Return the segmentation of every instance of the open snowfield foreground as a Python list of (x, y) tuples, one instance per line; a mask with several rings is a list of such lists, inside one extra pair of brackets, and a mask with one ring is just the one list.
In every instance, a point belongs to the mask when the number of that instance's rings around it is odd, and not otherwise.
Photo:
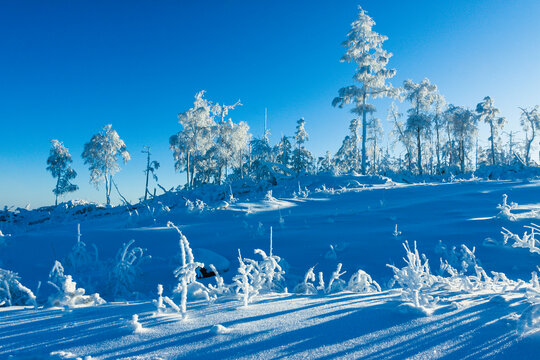
[[(18, 273), (21, 283), (36, 295), (37, 306), (0, 307), (0, 358), (29, 359), (89, 358), (94, 359), (228, 359), (239, 358), (282, 359), (385, 358), (465, 359), (472, 358), (537, 359), (540, 355), (540, 288), (537, 277), (540, 253), (534, 224), (540, 223), (540, 181), (463, 181), (438, 184), (403, 184), (366, 177), (318, 177), (275, 186), (272, 193), (232, 189), (237, 201), (208, 200), (196, 207), (197, 192), (188, 200), (168, 194), (160, 201), (128, 212), (121, 207), (61, 216), (52, 210), (48, 216), (26, 214), (32, 221), (4, 224), (0, 258), (0, 267)], [(46, 283), (58, 280), (58, 272), (48, 275), (57, 259), (87, 294), (99, 293), (106, 303), (89, 307), (73, 303), (73, 288), (56, 288)], [(213, 263), (225, 281), (220, 285), (215, 276), (195, 280), (184, 277), (193, 262)], [(178, 232), (166, 223), (171, 220), (187, 239), (195, 257), (182, 260)], [(182, 304), (182, 279), (186, 280), (187, 308), (183, 315)], [(76, 247), (78, 223), (87, 256)], [(237, 254), (240, 249), (246, 275), (243, 279)], [(115, 255), (130, 239), (135, 241), (123, 254)], [(258, 272), (253, 269), (248, 259), (254, 259)], [(157, 294), (158, 284), (164, 285), (162, 295)], [(279, 267), (270, 267), (272, 255)], [(129, 251), (140, 246), (142, 253)], [(506, 239), (500, 231), (512, 233)], [(312, 266), (312, 277), (305, 275)], [(270, 251), (270, 226), (273, 234)]]

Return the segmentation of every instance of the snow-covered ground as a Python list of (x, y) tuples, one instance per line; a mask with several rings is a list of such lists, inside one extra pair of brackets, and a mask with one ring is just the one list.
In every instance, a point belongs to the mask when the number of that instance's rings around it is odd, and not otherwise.
[[(540, 181), (465, 181), (431, 184), (399, 184), (382, 178), (318, 176), (278, 185), (272, 191), (230, 188), (237, 201), (197, 192), (191, 193), (190, 204), (173, 193), (163, 196), (160, 201), (130, 212), (121, 207), (64, 216), (51, 212), (41, 220), (1, 224), (4, 236), (0, 238), (0, 267), (19, 273), (21, 283), (36, 293), (39, 308), (15, 306), (0, 308), (0, 358), (86, 358), (98, 359), (136, 358), (147, 359), (192, 358), (220, 359), (225, 358), (372, 358), (508, 358), (537, 359), (540, 351), (540, 289), (531, 272), (539, 273), (540, 255), (533, 240), (531, 248), (511, 246), (518, 241), (510, 236), (504, 244), (503, 227), (523, 240), (524, 226), (540, 222)], [(189, 241), (196, 261), (215, 264), (227, 285), (232, 284), (238, 268), (238, 249), (244, 258), (263, 260), (253, 249), (263, 249), (268, 255), (271, 226), (273, 254), (281, 257), (287, 291), (272, 293), (261, 291), (246, 307), (236, 294), (216, 296), (208, 301), (189, 294), (186, 314), (156, 310), (157, 284), (163, 284), (164, 294), (180, 305), (180, 295), (173, 292), (178, 282), (172, 273), (181, 263), (178, 232), (167, 225), (168, 220), (176, 224)], [(56, 290), (46, 282), (55, 260), (61, 261), (66, 271), (88, 294), (98, 292), (108, 303), (96, 306), (71, 308), (42, 306)], [(343, 288), (358, 268), (366, 272), (383, 290), (364, 293), (357, 289), (322, 291), (309, 295), (292, 293), (313, 265), (317, 287), (321, 271), (327, 288), (339, 262), (345, 274), (334, 283)], [(144, 250), (133, 279), (126, 292), (116, 286), (117, 250), (133, 239), (132, 247)], [(92, 266), (69, 264), (70, 252), (77, 242), (77, 223)], [(217, 283), (213, 277), (197, 280), (207, 288)], [(408, 239), (410, 267), (405, 262), (404, 241)], [(206, 205), (197, 207), (196, 197), (205, 198)], [(440, 272), (441, 257), (449, 267)], [(414, 257), (414, 240), (420, 255)], [(499, 206), (507, 194), (507, 206)], [(424, 265), (429, 258), (429, 273)]]

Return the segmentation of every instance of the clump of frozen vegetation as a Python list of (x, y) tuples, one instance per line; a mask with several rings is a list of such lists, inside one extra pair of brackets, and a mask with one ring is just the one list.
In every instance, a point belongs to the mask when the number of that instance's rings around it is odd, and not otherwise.
[(509, 205), (508, 202), (508, 198), (507, 194), (503, 194), (502, 199), (502, 203), (497, 206), (497, 207), (500, 211), (497, 216), (500, 218), (506, 219), (511, 221), (515, 221), (516, 219), (516, 215), (511, 212), (513, 210), (517, 208), (518, 204), (513, 202), (512, 201)]
[(306, 273), (303, 282), (297, 284), (293, 290), (294, 293), (306, 295), (312, 295), (317, 294), (317, 290), (314, 283), (316, 279), (316, 277), (314, 271), (315, 266), (312, 266)]
[(185, 205), (188, 211), (190, 212), (201, 213), (208, 209), (208, 205), (203, 201), (197, 198), (194, 202), (188, 199), (186, 199)]
[(81, 281), (84, 280), (83, 285), (90, 285), (90, 279), (101, 267), (98, 258), (98, 250), (94, 243), (90, 249), (81, 239), (80, 223), (77, 226), (77, 241), (66, 258), (65, 261), (66, 268)]
[(381, 288), (379, 284), (371, 278), (371, 276), (363, 270), (359, 269), (356, 273), (355, 272), (349, 281), (346, 289), (350, 291), (361, 293), (368, 293), (381, 292)]
[(294, 192), (293, 193), (293, 198), (306, 198), (309, 196), (310, 192), (307, 188), (307, 187), (302, 188), (300, 184), (300, 182), (298, 182), (298, 190)]
[(36, 297), (30, 289), (21, 284), (19, 275), (11, 271), (3, 269), (0, 269), (0, 306), (28, 305), (37, 306)]
[(393, 265), (386, 264), (391, 268), (394, 273), (394, 281), (398, 283), (402, 291), (401, 296), (405, 303), (414, 307), (428, 314), (432, 312), (432, 309), (436, 304), (438, 300), (429, 294), (437, 280), (436, 276), (432, 275), (430, 269), (428, 260), (424, 254), (420, 255), (414, 241), (414, 247), (412, 251), (407, 241), (403, 245), (406, 252), (406, 258), (404, 258), (406, 266), (400, 269)]
[[(540, 284), (538, 278), (537, 272), (532, 272), (532, 277), (528, 288), (526, 292), (526, 298), (530, 304), (520, 316), (520, 320), (518, 324), (518, 330), (521, 334), (525, 335), (529, 335), (540, 330)], [(540, 267), (538, 269), (540, 272)]]
[(326, 289), (326, 293), (334, 293), (339, 292), (344, 290), (346, 286), (346, 282), (343, 279), (339, 278), (347, 272), (345, 271), (341, 272), (342, 264), (343, 263), (338, 263), (336, 269), (332, 274), (327, 287)]
[(63, 265), (58, 261), (56, 261), (49, 275), (49, 279), (48, 283), (58, 291), (49, 297), (48, 302), (50, 305), (71, 308), (100, 305), (105, 303), (98, 293), (90, 295), (85, 295), (85, 289), (76, 287), (76, 282), (72, 279), (71, 275), (65, 275)]
[[(198, 284), (196, 281), (197, 277), (197, 270), (204, 267), (204, 263), (195, 262), (192, 250), (188, 241), (179, 228), (169, 221), (166, 226), (176, 229), (180, 237), (180, 242), (179, 240), (180, 247), (181, 265), (174, 271), (174, 275), (178, 278), (179, 282), (177, 286), (174, 290), (175, 293), (180, 293), (181, 302), (180, 307), (182, 314), (185, 315), (187, 310), (187, 298), (190, 285)], [(208, 293), (202, 284), (199, 284), (200, 285), (194, 292), (196, 296), (196, 291), (203, 292), (208, 299)]]
[(530, 232), (525, 231), (521, 237), (518, 235), (511, 232), (507, 229), (503, 227), (501, 232), (504, 238), (504, 244), (507, 244), (508, 240), (511, 239), (514, 241), (512, 245), (514, 247), (527, 248), (531, 253), (535, 253), (540, 254), (540, 240), (535, 237), (540, 234), (540, 226), (533, 223), (528, 226), (524, 226), (525, 228), (530, 229)]
[(280, 292), (284, 290), (285, 284), (285, 280), (283, 276), (285, 273), (280, 264), (281, 258), (273, 254), (272, 231), (272, 227), (270, 227), (270, 250), (268, 256), (262, 249), (255, 249), (255, 254), (259, 254), (263, 259), (259, 262), (252, 262), (259, 272), (262, 280), (261, 287), (264, 290), (271, 292)]
[[(165, 313), (169, 311), (169, 309), (171, 309), (178, 313), (182, 311), (181, 310), (169, 297), (165, 296), (163, 296), (163, 286), (159, 283), (157, 287), (158, 299), (154, 299), (153, 302), (156, 307), (157, 313)], [(169, 308), (166, 306), (169, 305)]]
[(131, 247), (136, 240), (131, 240), (127, 243), (124, 243), (122, 248), (118, 252), (116, 256), (116, 262), (109, 275), (109, 282), (112, 294), (117, 298), (120, 297), (128, 297), (133, 294), (133, 285), (137, 276), (141, 273), (140, 265), (146, 260), (150, 258), (150, 256), (144, 256), (144, 250), (140, 247)]
[(210, 284), (208, 285), (208, 289), (210, 294), (213, 298), (230, 293), (230, 286), (225, 284), (223, 279), (216, 268), (213, 264), (209, 265), (211, 271), (214, 273), (214, 277), (216, 282), (216, 285)]
[(243, 259), (240, 250), (238, 250), (239, 254), (238, 258), (239, 262), (238, 274), (233, 277), (233, 281), (235, 285), (235, 292), (241, 297), (244, 306), (248, 306), (258, 294), (262, 286), (262, 281), (256, 261), (249, 259)]

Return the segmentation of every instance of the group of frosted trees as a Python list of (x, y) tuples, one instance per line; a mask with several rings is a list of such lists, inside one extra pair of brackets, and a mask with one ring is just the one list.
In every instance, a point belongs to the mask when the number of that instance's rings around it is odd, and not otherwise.
[[(531, 165), (531, 150), (540, 126), (540, 115), (537, 106), (531, 109), (521, 108), (521, 123), (526, 138), (521, 145), (513, 141), (513, 133), (509, 133), (508, 149), (502, 147), (501, 130), (506, 122), (490, 97), (485, 97), (473, 110), (447, 103), (436, 87), (427, 78), (418, 83), (408, 80), (404, 82), (402, 88), (395, 88), (387, 81), (396, 75), (395, 69), (386, 69), (392, 55), (381, 47), (388, 38), (372, 30), (375, 23), (361, 7), (357, 19), (353, 24), (343, 44), (347, 49), (341, 61), (354, 63), (357, 67), (353, 78), (357, 84), (341, 88), (333, 102), (333, 106), (353, 105), (351, 112), (356, 115), (350, 122), (349, 132), (334, 158), (328, 154), (321, 159), (325, 167), (331, 167), (340, 172), (376, 173), (383, 172), (399, 172), (440, 174), (448, 172), (464, 172), (475, 169), (480, 165), (500, 165), (517, 161), (525, 165)], [(381, 146), (384, 133), (379, 119), (373, 116), (377, 109), (368, 100), (379, 97), (388, 97), (410, 105), (404, 117), (398, 110), (394, 102), (388, 110), (387, 120), (394, 127), (388, 137), (394, 141), (389, 141), (385, 152)], [(489, 126), (489, 149), (478, 148), (477, 133), (480, 120)], [(402, 152), (393, 151), (394, 157), (390, 153), (390, 147), (395, 150), (397, 144)]]
[(305, 122), (303, 118), (298, 121), (294, 138), (283, 136), (275, 146), (271, 146), (268, 137), (269, 133), (266, 128), (261, 138), (254, 138), (249, 132), (249, 126), (244, 122), (234, 123), (231, 118), (226, 118), (230, 111), (241, 105), (240, 100), (233, 105), (221, 105), (210, 101), (205, 98), (205, 92), (201, 91), (195, 95), (193, 107), (178, 115), (178, 120), (183, 129), (170, 137), (169, 142), (174, 157), (176, 170), (186, 173), (186, 188), (193, 188), (208, 183), (221, 184), (227, 177), (240, 178), (251, 177), (257, 180), (265, 179), (270, 180), (275, 180), (276, 176), (296, 174), (314, 171), (314, 160), (311, 152), (306, 149), (305, 145), (309, 138), (305, 128)]
[[(350, 122), (349, 133), (334, 156), (328, 151), (316, 160), (306, 146), (309, 139), (304, 118), (297, 121), (296, 130), (293, 136), (282, 136), (275, 145), (270, 145), (268, 128), (260, 137), (253, 137), (246, 122), (233, 123), (228, 113), (243, 104), (238, 101), (232, 105), (214, 103), (205, 98), (205, 91), (197, 93), (192, 107), (177, 115), (181, 130), (169, 138), (169, 146), (173, 153), (175, 170), (186, 174), (186, 188), (190, 189), (206, 184), (219, 184), (228, 179), (246, 179), (275, 181), (280, 177), (320, 172), (374, 174), (408, 173), (413, 174), (451, 174), (473, 171), (479, 166), (519, 163), (526, 166), (532, 164), (531, 156), (540, 128), (540, 107), (520, 108), (524, 139), (518, 143), (513, 132), (506, 133), (509, 139), (504, 147), (501, 138), (506, 121), (488, 95), (474, 109), (448, 104), (435, 86), (427, 78), (418, 83), (407, 79), (401, 88), (392, 86), (388, 81), (396, 75), (396, 70), (386, 68), (393, 54), (383, 49), (382, 45), (388, 38), (373, 31), (374, 20), (361, 8), (343, 44), (347, 49), (341, 61), (355, 63), (354, 84), (340, 89), (332, 104), (340, 108), (351, 105), (354, 116)], [(106, 203), (109, 205), (112, 185), (117, 189), (112, 176), (119, 170), (119, 160), (126, 162), (131, 159), (125, 145), (111, 125), (107, 125), (86, 144), (82, 156), (90, 172), (90, 182), (96, 185), (105, 184)], [(71, 168), (71, 155), (61, 142), (53, 139), (47, 168), (57, 181), (53, 192), (57, 197), (77, 189), (71, 182), (78, 174)], [(388, 135), (389, 141), (383, 142), (384, 131), (371, 100), (385, 96), (395, 100), (388, 109), (386, 119), (391, 130)], [(142, 151), (147, 155), (146, 180), (144, 200), (149, 198), (148, 182), (150, 174), (157, 180), (156, 172), (160, 163), (151, 160), (149, 147)], [(481, 121), (489, 127), (488, 147), (478, 146), (478, 126)], [(400, 113), (396, 102), (405, 103), (408, 107), (405, 114)]]
[[(110, 200), (111, 188), (114, 184), (113, 175), (119, 171), (119, 167), (118, 162), (120, 158), (125, 162), (130, 161), (130, 155), (123, 140), (119, 136), (117, 132), (113, 129), (111, 125), (106, 125), (101, 132), (93, 135), (89, 142), (84, 145), (84, 149), (82, 156), (85, 164), (88, 165), (90, 174), (90, 182), (96, 186), (105, 183), (106, 204), (110, 206)], [(56, 205), (58, 202), (58, 197), (67, 193), (78, 190), (78, 186), (71, 183), (71, 180), (75, 178), (77, 174), (71, 167), (72, 159), (68, 150), (62, 143), (57, 140), (52, 140), (50, 152), (47, 162), (48, 166), (47, 169), (57, 181), (53, 192), (56, 196)]]

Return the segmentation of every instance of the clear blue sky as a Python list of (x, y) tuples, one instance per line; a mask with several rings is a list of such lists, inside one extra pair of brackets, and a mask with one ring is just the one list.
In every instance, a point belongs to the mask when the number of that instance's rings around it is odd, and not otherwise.
[[(346, 134), (351, 116), (347, 110), (331, 108), (331, 102), (340, 87), (351, 84), (354, 66), (338, 62), (344, 50), (340, 45), (356, 16), (358, 3), (376, 20), (375, 30), (390, 37), (384, 47), (395, 54), (390, 63), (399, 72), (392, 83), (399, 86), (407, 77), (416, 81), (429, 77), (451, 103), (472, 107), (487, 95), (492, 96), (513, 129), (518, 129), (519, 107), (540, 104), (540, 4), (539, 0), (357, 1), (277, 1), (95, 1), (2, 1), (0, 12), (0, 205), (39, 206), (53, 203), (54, 180), (45, 169), (51, 138), (62, 140), (72, 153), (80, 190), (66, 197), (104, 202), (104, 193), (88, 183), (89, 174), (80, 157), (85, 142), (106, 124), (111, 123), (125, 141), (133, 158), (115, 178), (121, 189), (132, 200), (142, 195), (144, 186), (144, 156), (140, 152), (144, 145), (150, 145), (162, 167), (159, 171), (160, 181), (166, 188), (185, 182), (185, 175), (175, 173), (167, 138), (179, 130), (176, 115), (190, 106), (195, 92), (206, 88), (210, 100), (228, 103), (241, 99), (244, 106), (230, 114), (234, 121), (248, 121), (255, 135), (262, 133), (264, 110), (267, 106), (273, 143), (283, 133), (292, 135), (297, 118), (304, 117), (311, 137), (308, 147), (319, 156), (327, 150), (335, 152)], [(385, 120), (387, 102), (380, 102), (378, 116)]]

